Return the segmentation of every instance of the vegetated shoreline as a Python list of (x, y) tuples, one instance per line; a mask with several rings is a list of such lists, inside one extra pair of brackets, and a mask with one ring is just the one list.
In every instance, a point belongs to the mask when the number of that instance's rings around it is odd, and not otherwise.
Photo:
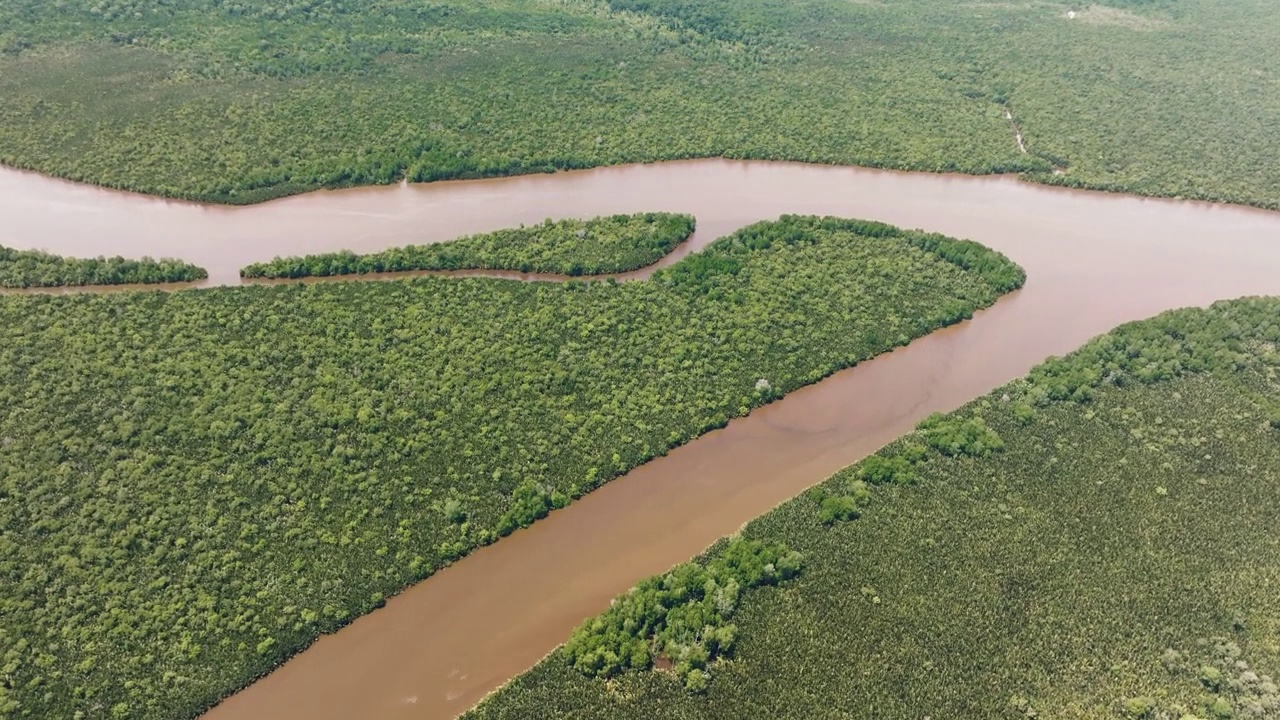
[[(982, 291), (967, 292), (944, 302), (921, 322), (938, 323), (933, 329), (949, 326), (969, 318), (976, 310), (987, 307), (1024, 283), (1025, 273), (1004, 255), (973, 242), (913, 231), (903, 231), (883, 223), (848, 221), (831, 218), (792, 218), (780, 221), (800, 228), (809, 227), (852, 233), (868, 244), (875, 238), (892, 238), (927, 255), (933, 255), (942, 266), (950, 265), (972, 276), (975, 284), (985, 287)], [(712, 246), (726, 251), (731, 259), (734, 252), (760, 252), (776, 242), (781, 247), (812, 242), (793, 232), (772, 240), (764, 228), (780, 223), (761, 223), (722, 239)], [(324, 634), (332, 633), (365, 614), (368, 610), (354, 612), (337, 622), (325, 633), (318, 633), (307, 642), (289, 645), (287, 653), (272, 652), (274, 662), (236, 688), (229, 685), (224, 698), (268, 673), (289, 657), (301, 651)], [(722, 273), (736, 274), (736, 270), (694, 255), (688, 268), (680, 268), (676, 282), (699, 283)], [(707, 426), (690, 437), (680, 438), (673, 434), (665, 444), (658, 443), (650, 459), (659, 457), (709, 431), (725, 424), (736, 414), (711, 418)], [(854, 358), (820, 365), (821, 372), (810, 371), (794, 389), (810, 385), (832, 374), (862, 361)], [(916, 335), (884, 336), (874, 332), (867, 340), (880, 348), (873, 354), (878, 355), (925, 335), (928, 331)], [(774, 392), (766, 383), (763, 393), (758, 385), (755, 399), (748, 404), (752, 408), (768, 404), (789, 391), (785, 386)], [(463, 555), (497, 539), (498, 535), (488, 533)], [(418, 578), (387, 594), (397, 594), (425, 578)], [(427, 577), (454, 562), (450, 558), (427, 573)], [(251, 289), (223, 288), (220, 293), (255, 292)], [(601, 478), (597, 485), (622, 473), (609, 473), (608, 478)], [(530, 520), (519, 520), (517, 526), (528, 525)], [(785, 384), (792, 382), (784, 377)]]
[[(688, 214), (660, 212), (642, 212), (628, 215), (599, 216), (591, 218), (566, 218), (554, 223), (556, 227), (568, 224), (601, 225), (626, 217), (632, 220), (653, 216), (659, 221), (687, 223), (676, 236), (665, 239), (661, 254), (650, 253), (644, 262), (624, 262), (616, 268), (588, 267), (578, 273), (560, 272), (547, 268), (506, 267), (499, 263), (463, 263), (458, 267), (433, 267), (398, 270), (354, 270), (349, 272), (288, 275), (273, 275), (262, 272), (268, 266), (285, 262), (303, 262), (347, 257), (356, 261), (406, 250), (440, 249), (456, 242), (483, 239), (507, 233), (527, 231), (531, 234), (547, 223), (519, 228), (507, 228), (423, 244), (411, 244), (358, 255), (348, 250), (282, 258), (251, 264), (240, 269), (238, 284), (209, 284), (207, 270), (191, 265), (201, 273), (198, 278), (190, 280), (165, 280), (153, 282), (124, 282), (112, 284), (80, 284), (7, 286), (0, 282), (0, 295), (59, 295), (77, 293), (91, 294), (121, 292), (162, 291), (166, 292), (260, 285), (279, 285), (336, 282), (387, 282), (429, 277), (476, 278), (525, 282), (577, 282), (641, 280), (668, 262), (693, 237), (696, 230), (696, 219)], [(0, 254), (7, 249), (0, 245)]]
[(108, 285), (80, 285), (17, 287), (0, 287), (0, 295), (51, 295), (55, 296), (81, 294), (93, 295), (98, 294), (158, 292), (162, 293), (209, 289), (219, 286), (209, 284), (206, 279), (187, 282), (134, 283)]
[[(545, 282), (556, 283), (606, 281), (610, 280), (629, 281), (631, 277), (657, 268), (674, 254), (674, 250), (651, 263), (631, 270), (578, 275), (512, 270), (477, 268), (410, 270), (369, 273), (354, 272), (342, 274), (306, 276), (291, 278), (246, 277), (241, 279), (241, 283), (230, 287), (351, 282), (391, 282), (433, 277), (453, 278), (461, 280), (474, 278), (526, 282)], [(109, 289), (113, 286), (101, 286)]]
[(953, 167), (941, 170), (923, 165), (895, 165), (874, 162), (844, 163), (820, 163), (797, 159), (743, 155), (674, 155), (642, 160), (630, 160), (614, 163), (558, 163), (547, 166), (523, 166), (487, 173), (461, 172), (424, 181), (409, 181), (403, 172), (384, 183), (336, 183), (320, 185), (282, 185), (256, 193), (245, 193), (233, 198), (221, 195), (208, 196), (196, 193), (153, 193), (64, 174), (51, 173), (37, 167), (0, 162), (0, 167), (64, 182), (152, 199), (172, 201), (213, 208), (234, 208), (251, 207), (318, 192), (423, 184), (473, 181), (654, 164), (721, 160), (850, 168), (899, 173), (916, 173), (974, 178), (1013, 177), (1030, 185), (1124, 196), (1235, 206), (1280, 212), (1280, 200), (1258, 201), (1241, 196), (1199, 192), (1192, 195), (1175, 195), (1110, 183), (1097, 183), (1078, 180), (1065, 173), (1055, 173), (1053, 163), (1028, 148), (1027, 155), (1045, 161), (1049, 168), (1039, 171), (1027, 170), (972, 172)]
[[(962, 237), (979, 237), (988, 231), (979, 226), (948, 226), (950, 212), (921, 212), (921, 200), (992, 196), (1012, 208), (1044, 205), (1044, 212), (1120, 211), (1150, 204), (1146, 212), (1185, 214), (1239, 209), (1265, 223), (1276, 217), (1275, 210), (1194, 200), (1148, 199), (1138, 196), (1022, 182), (1012, 177), (904, 172), (801, 163), (718, 160), (694, 160), (566, 172), (555, 176), (447, 182), (429, 186), (339, 190), (328, 196), (321, 191), (254, 206), (221, 207), (94, 187), (20, 170), (0, 169), (0, 181), (34, 209), (17, 227), (31, 227), (33, 238), (56, 232), (55, 251), (68, 256), (93, 256), (100, 250), (158, 257), (178, 256), (209, 268), (211, 279), (191, 287), (246, 285), (237, 270), (276, 255), (296, 255), (319, 251), (373, 252), (408, 242), (435, 242), (505, 227), (542, 222), (547, 217), (592, 217), (602, 214), (663, 208), (706, 215), (713, 229), (694, 234), (691, 245), (699, 247), (741, 225), (795, 210), (854, 217), (876, 217), (906, 227), (924, 227)], [(778, 181), (793, 176), (817, 183), (835, 182), (850, 189), (888, 187), (911, 197), (890, 201), (885, 213), (863, 201), (837, 202), (830, 198), (813, 207)], [(722, 190), (685, 201), (682, 194), (724, 177), (737, 192), (767, 192), (769, 212), (730, 209)], [(55, 215), (63, 205), (104, 213), (110, 233), (101, 248), (78, 238), (81, 212), (70, 222)], [(494, 192), (522, 199), (516, 211), (501, 210), (502, 222), (473, 222), (460, 202), (489, 201)], [(608, 189), (620, 184), (662, 199), (637, 204), (612, 202)], [(471, 275), (518, 280), (565, 280), (557, 275), (460, 271), (440, 274)], [(312, 212), (334, 213), (338, 230), (319, 228), (314, 246), (307, 242)], [(189, 219), (193, 230), (211, 231), (203, 242), (187, 245), (181, 230), (189, 224), (169, 219)], [(653, 177), (676, 183), (683, 189), (676, 194), (656, 189)], [(149, 220), (135, 235), (131, 227), (133, 216)], [(441, 215), (434, 208), (441, 198), (448, 205)], [(895, 208), (901, 204), (915, 207), (908, 215)], [(264, 230), (236, 230), (247, 222)], [(13, 237), (13, 245), (30, 246), (22, 237)], [(732, 213), (728, 223), (711, 213)], [(677, 258), (671, 256), (656, 264), (663, 267)], [(556, 194), (559, 189), (572, 194), (561, 200)], [(685, 255), (688, 247), (680, 246), (673, 255)], [(655, 265), (635, 272), (646, 276)], [(367, 223), (359, 216), (375, 212)], [(390, 274), (365, 280), (393, 279)], [(29, 212), (10, 202), (15, 212)], [(584, 192), (591, 200), (574, 199)], [(115, 290), (93, 287), (84, 291)]]
[(216, 284), (204, 279), (183, 282), (125, 283), (105, 285), (64, 285), (56, 286), (0, 287), (0, 295), (51, 295), (203, 291), (232, 287), (239, 287), (359, 282), (397, 282), (436, 277), (460, 280), (481, 279), (528, 283), (604, 282), (609, 281), (628, 282), (645, 280), (653, 271), (664, 266), (686, 242), (688, 238), (649, 264), (625, 270), (576, 275), (549, 272), (474, 268), (409, 270), (368, 273), (355, 272), (346, 274), (272, 278), (268, 277), (242, 277), (238, 284)]
[[(759, 518), (795, 501), (805, 493), (825, 484), (832, 480), (832, 475), (815, 480), (809, 487), (787, 498), (782, 499), (755, 517), (745, 520), (735, 531), (716, 540), (686, 560), (685, 563), (703, 563), (710, 559), (732, 541), (740, 538)], [(456, 715), (457, 720), (463, 720), (475, 714), (477, 710), (492, 698), (506, 690), (515, 682), (561, 653), (568, 643), (570, 638), (566, 639), (548, 650), (525, 669), (507, 678), (497, 686), (489, 690), (472, 705)], [(654, 662), (653, 671), (671, 672), (670, 660), (666, 658), (657, 658)], [(983, 395), (956, 410), (957, 412), (980, 400)], [(588, 623), (600, 614), (583, 619), (582, 624)], [(885, 447), (900, 442), (900, 438), (891, 441)], [(880, 452), (879, 448), (866, 457), (870, 458)], [(609, 600), (611, 608), (617, 598)], [(636, 584), (645, 580), (651, 578), (642, 578)], [(662, 577), (661, 573), (654, 577)]]
[[(995, 441), (995, 452), (1003, 451), (1003, 440), (983, 424), (983, 413), (995, 407), (1024, 426), (1039, 421), (1041, 413), (1061, 407), (1088, 408), (1102, 393), (1142, 392), (1184, 381), (1209, 378), (1219, 373), (1256, 373), (1268, 363), (1276, 367), (1275, 345), (1260, 339), (1267, 327), (1241, 325), (1241, 319), (1280, 307), (1280, 297), (1245, 296), (1216, 302), (1206, 307), (1188, 307), (1168, 310), (1142, 320), (1126, 322), (1090, 340), (1063, 356), (1051, 356), (1022, 376), (969, 400), (951, 412), (937, 414), (855, 463), (823, 479), (743, 523), (737, 531), (718, 539), (689, 560), (697, 564), (718, 557), (731, 543), (745, 537), (758, 542), (778, 541), (777, 528), (769, 525), (775, 514), (822, 502), (849, 490), (851, 480), (874, 493), (879, 486), (909, 486), (919, 482), (926, 487), (901, 487), (902, 492), (925, 492), (940, 479), (916, 477), (915, 463), (937, 462), (922, 458), (896, 466), (927, 440), (929, 422), (936, 420), (944, 424), (974, 419)], [(547, 652), (535, 664), (486, 693), (477, 703), (457, 716), (462, 720), (491, 717), (489, 705), (504, 691), (528, 692), (514, 685), (554, 662), (563, 667), (568, 639)], [(1264, 417), (1269, 411), (1270, 433), (1280, 432), (1280, 404), (1240, 380), (1242, 393)], [(940, 451), (943, 458), (983, 459), (993, 455), (991, 448), (948, 450), (928, 439), (929, 446)], [(625, 673), (669, 673), (670, 668), (654, 663), (647, 669), (621, 671)], [(519, 703), (493, 709), (502, 718), (505, 712), (519, 712)], [(584, 683), (605, 683), (599, 678), (580, 679), (576, 669), (563, 670)], [(670, 570), (638, 581), (636, 585), (672, 574)], [(629, 700), (635, 700), (634, 687), (620, 691)], [(850, 518), (835, 519), (834, 524), (857, 521), (857, 511)], [(607, 612), (584, 619), (582, 629)], [(1244, 632), (1240, 615), (1236, 615), (1237, 632)], [(873, 513), (879, 510), (879, 504), (867, 497)], [(1169, 492), (1162, 486), (1154, 490), (1159, 497)], [(1144, 352), (1153, 346), (1167, 355)], [(1092, 412), (1080, 412), (1084, 419), (1093, 420)], [(1146, 717), (1155, 715), (1130, 713), (1125, 717)], [(634, 587), (611, 602), (611, 608)], [(894, 478), (893, 471), (905, 473), (906, 477)], [(1155, 420), (1157, 427), (1166, 421), (1162, 416)], [(1274, 338), (1275, 324), (1268, 328)]]

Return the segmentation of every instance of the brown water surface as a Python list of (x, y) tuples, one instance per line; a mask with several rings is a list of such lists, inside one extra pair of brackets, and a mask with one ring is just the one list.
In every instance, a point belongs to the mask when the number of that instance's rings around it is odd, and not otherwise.
[(534, 525), (471, 555), (313, 647), (208, 713), (208, 720), (376, 720), (452, 718), (563, 641), (575, 625), (644, 576), (663, 571), (792, 495), (881, 446), (933, 411), (949, 410), (1118, 324), (1167, 309), (1249, 294), (1280, 294), (1280, 212), (1069, 191), (1024, 184), (1010, 178), (944, 176), (792, 164), (709, 160), (633, 166), (497, 180), (314, 193), (249, 208), (206, 207), (110, 192), (12, 171), (0, 171), (0, 244), (77, 255), (109, 254), (175, 256), (208, 267), (212, 283), (234, 283), (240, 266), (280, 255), (347, 249), (367, 251), (561, 217), (647, 211), (681, 211), (696, 215), (700, 230), (670, 261), (742, 225), (786, 213), (816, 213), (873, 219), (977, 240), (1010, 256), (1028, 270), (1028, 286), (970, 321), (812, 385), (644, 466)]

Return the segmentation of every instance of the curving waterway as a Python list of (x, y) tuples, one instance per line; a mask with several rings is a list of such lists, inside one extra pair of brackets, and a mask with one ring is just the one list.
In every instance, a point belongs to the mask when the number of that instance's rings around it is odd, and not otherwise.
[(206, 714), (207, 720), (371, 720), (452, 718), (562, 642), (574, 626), (640, 579), (683, 561), (748, 520), (907, 431), (930, 412), (949, 410), (1023, 373), (1049, 355), (1062, 354), (1115, 325), (1169, 309), (1249, 294), (1280, 294), (1280, 213), (1225, 206), (1071, 191), (1021, 183), (1014, 178), (949, 176), (795, 164), (702, 160), (501, 179), (319, 192), (246, 208), (205, 206), (113, 192), (0, 168), (0, 244), (74, 255), (175, 256), (208, 267), (211, 284), (235, 284), (240, 266), (276, 256), (347, 249), (369, 251), (558, 218), (641, 211), (683, 211), (697, 216), (699, 230), (664, 265), (747, 223), (788, 213), (825, 214), (872, 219), (976, 240), (1008, 255), (1028, 271), (1028, 286), (968, 321), (789, 395), (634, 471), (551, 516), (458, 562), (314, 646)]

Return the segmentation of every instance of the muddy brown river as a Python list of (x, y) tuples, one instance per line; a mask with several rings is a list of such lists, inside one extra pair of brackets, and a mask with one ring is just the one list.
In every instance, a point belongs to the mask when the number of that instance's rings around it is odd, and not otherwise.
[(77, 255), (176, 256), (208, 267), (211, 283), (236, 283), (239, 266), (275, 256), (342, 249), (367, 251), (563, 217), (639, 211), (681, 211), (696, 215), (699, 231), (669, 262), (744, 224), (786, 213), (812, 213), (864, 218), (970, 238), (1002, 251), (1028, 270), (1028, 286), (971, 320), (801, 390), (628, 474), (553, 515), (449, 567), (313, 647), (209, 712), (206, 720), (374, 720), (451, 718), (556, 647), (584, 617), (598, 612), (637, 580), (691, 557), (719, 537), (903, 433), (930, 412), (949, 410), (1118, 324), (1169, 309), (1249, 294), (1280, 294), (1280, 212), (1062, 190), (1024, 184), (1012, 178), (946, 176), (792, 164), (710, 160), (631, 166), (507, 179), (320, 192), (247, 208), (208, 207), (107, 191), (0, 169), (0, 244)]

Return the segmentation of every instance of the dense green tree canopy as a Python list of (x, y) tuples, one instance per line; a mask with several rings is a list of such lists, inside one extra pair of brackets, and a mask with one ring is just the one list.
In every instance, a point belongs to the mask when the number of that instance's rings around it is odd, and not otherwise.
[(695, 224), (692, 216), (662, 213), (647, 213), (578, 220), (547, 221), (534, 227), (502, 230), (441, 243), (396, 248), (360, 256), (350, 251), (288, 258), (276, 258), (270, 262), (253, 264), (241, 269), (240, 276), (248, 278), (293, 278), (407, 271), (481, 269), (563, 274), (571, 276), (604, 274), (635, 270), (652, 264), (670, 252), (693, 233)]
[(0, 287), (18, 288), (172, 283), (193, 281), (208, 278), (205, 269), (177, 260), (163, 259), (158, 261), (148, 258), (129, 260), (121, 257), (85, 259), (68, 258), (38, 251), (13, 249), (0, 246)]

